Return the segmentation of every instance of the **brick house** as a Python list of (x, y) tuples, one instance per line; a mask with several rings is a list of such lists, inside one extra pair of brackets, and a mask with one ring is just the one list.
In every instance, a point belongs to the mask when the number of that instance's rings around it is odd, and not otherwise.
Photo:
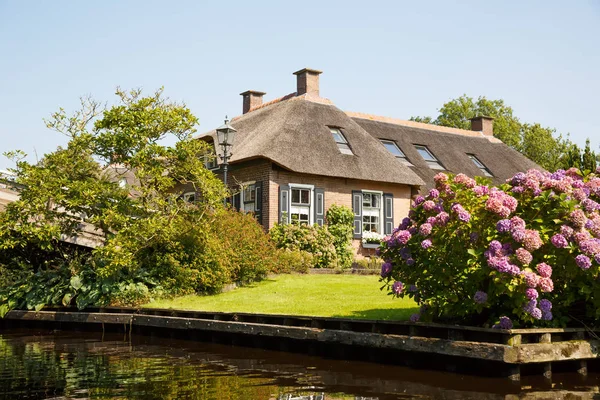
[[(294, 93), (263, 103), (265, 93), (251, 90), (243, 92), (243, 113), (230, 122), (237, 132), (231, 151), (228, 179), (234, 195), (232, 204), (240, 210), (254, 213), (261, 224), (268, 230), (276, 223), (290, 223), (323, 224), (327, 209), (333, 204), (345, 205), (353, 209), (355, 216), (353, 245), (358, 255), (371, 254), (360, 240), (366, 230), (388, 235), (407, 213), (414, 195), (433, 186), (433, 176), (441, 171), (487, 176), (497, 185), (517, 172), (540, 167), (493, 136), (493, 119), (484, 117), (473, 118), (471, 131), (344, 111), (319, 94), (319, 70), (303, 69), (296, 72), (297, 87)], [(216, 134), (215, 129), (197, 137), (215, 145)], [(206, 165), (220, 174), (218, 157)]]

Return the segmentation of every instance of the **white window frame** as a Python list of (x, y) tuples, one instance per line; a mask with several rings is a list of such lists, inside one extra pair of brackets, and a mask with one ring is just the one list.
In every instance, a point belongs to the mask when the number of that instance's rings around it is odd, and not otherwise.
[[(382, 191), (368, 190), (361, 190), (363, 197), (361, 205), (362, 210), (361, 221), (361, 231), (363, 234), (366, 230), (364, 228), (365, 206), (364, 205), (364, 194), (375, 194), (379, 195), (379, 230), (377, 233), (383, 235), (384, 229), (384, 200)], [(367, 207), (366, 210), (375, 209), (372, 207)]]
[[(289, 193), (289, 203), (288, 207), (289, 213), (289, 219), (290, 223), (293, 223), (292, 217), (293, 211), (293, 207), (308, 207), (308, 213), (309, 219), (308, 224), (309, 226), (314, 224), (314, 185), (300, 184), (291, 183), (288, 184), (290, 192)], [(309, 190), (309, 202), (308, 206), (302, 205), (293, 205), (292, 200), (292, 191), (295, 189), (302, 189)]]
[(251, 186), (256, 184), (256, 181), (246, 181), (248, 182), (241, 183), (240, 186), (240, 211), (247, 212), (255, 212), (256, 198), (258, 194), (257, 191), (258, 187), (254, 187), (253, 191), (254, 191), (255, 200), (251, 200), (252, 202), (252, 208), (250, 209), (251, 208), (246, 209), (246, 204), (245, 193), (247, 186)]
[(474, 154), (467, 153), (467, 155), (471, 160), (476, 167), (487, 177), (494, 177), (494, 176), (486, 165), (481, 162)]
[[(352, 148), (351, 148), (347, 139), (339, 127), (329, 127), (329, 129), (335, 142), (339, 149), (340, 153), (347, 155), (354, 155)], [(337, 134), (342, 140), (343, 141), (338, 141), (335, 137)]]
[[(395, 141), (386, 139), (379, 139), (382, 144), (386, 149), (388, 151), (399, 160), (408, 166), (413, 166), (413, 165), (408, 159), (405, 153), (403, 152)], [(400, 155), (398, 155), (394, 154), (391, 150), (390, 151), (386, 145), (387, 144), (389, 144), (395, 147), (398, 151)]]
[[(182, 199), (186, 202), (194, 204), (196, 200), (196, 192), (186, 192), (182, 195)], [(193, 200), (190, 200), (190, 198), (193, 198)]]
[[(423, 159), (430, 169), (438, 170), (442, 171), (443, 170), (447, 170), (445, 167), (427, 146), (423, 145), (415, 144), (415, 148), (421, 157)], [(427, 159), (422, 155), (420, 150), (422, 150), (429, 155), (431, 159)]]

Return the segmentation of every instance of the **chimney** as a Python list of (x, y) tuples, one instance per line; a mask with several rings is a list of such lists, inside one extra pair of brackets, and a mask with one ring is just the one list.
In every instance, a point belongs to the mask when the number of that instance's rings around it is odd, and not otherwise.
[(263, 104), (263, 100), (262, 97), (267, 93), (263, 92), (251, 90), (249, 90), (239, 94), (243, 96), (243, 114), (245, 114), (251, 110)]
[(319, 96), (319, 75), (323, 72), (316, 70), (305, 68), (293, 73), (297, 76), (297, 95), (310, 94), (317, 96)]
[(493, 124), (494, 118), (486, 116), (478, 116), (471, 119), (471, 130), (481, 132), (486, 136), (493, 136)]

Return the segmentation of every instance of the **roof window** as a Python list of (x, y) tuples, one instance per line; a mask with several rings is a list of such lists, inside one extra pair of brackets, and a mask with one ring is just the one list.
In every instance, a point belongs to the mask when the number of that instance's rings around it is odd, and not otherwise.
[(331, 127), (329, 128), (337, 145), (339, 149), (342, 154), (353, 155), (353, 153), (345, 137), (339, 128)]
[(471, 154), (467, 154), (468, 156), (479, 169), (480, 169), (484, 176), (490, 177), (494, 177), (493, 176), (489, 170), (475, 155)]
[(415, 145), (415, 147), (418, 152), (425, 161), (428, 166), (432, 169), (442, 170), (446, 170), (445, 169), (438, 160), (430, 151), (426, 146), (419, 145)]
[(400, 149), (394, 141), (386, 140), (380, 140), (381, 142), (388, 151), (397, 158), (402, 161), (405, 165), (409, 166), (413, 166), (412, 165), (408, 160), (406, 156)]

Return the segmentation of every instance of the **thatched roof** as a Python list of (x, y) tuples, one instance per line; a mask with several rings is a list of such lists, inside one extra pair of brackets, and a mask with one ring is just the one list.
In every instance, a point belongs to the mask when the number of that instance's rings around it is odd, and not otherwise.
[[(266, 158), (287, 169), (301, 173), (420, 186), (425, 184), (414, 171), (398, 162), (381, 144), (378, 140), (367, 132), (356, 122), (326, 99), (306, 94), (299, 96), (290, 96), (268, 103), (232, 120), (231, 124), (238, 132), (232, 147), (231, 164), (255, 158)], [(354, 155), (341, 154), (333, 139), (329, 127), (339, 127), (348, 141)], [(217, 137), (214, 130), (198, 137), (204, 139)]]
[(496, 138), (477, 132), (413, 122), (349, 112), (348, 115), (375, 138), (395, 141), (407, 158), (415, 166), (410, 168), (416, 172), (426, 183), (428, 188), (434, 186), (433, 176), (440, 171), (429, 168), (417, 151), (414, 145), (425, 145), (449, 172), (456, 173), (463, 173), (472, 177), (483, 175), (480, 169), (476, 167), (467, 154), (472, 154), (487, 167), (494, 177), (492, 179), (493, 184), (501, 184), (518, 172), (534, 168), (538, 169), (542, 168), (518, 152), (509, 147)]
[[(467, 154), (472, 154), (487, 167), (493, 176), (493, 184), (501, 184), (518, 172), (540, 167), (496, 138), (479, 132), (439, 126), (351, 112), (343, 112), (327, 99), (308, 94), (298, 96), (293, 93), (261, 105), (232, 120), (231, 124), (238, 132), (232, 147), (233, 156), (230, 161), (233, 165), (250, 159), (265, 158), (291, 171), (309, 174), (421, 186), (425, 189), (434, 186), (433, 176), (440, 170), (431, 169), (417, 152), (415, 145), (425, 145), (449, 172), (478, 176), (483, 175)], [(328, 127), (339, 127), (348, 141), (354, 155), (341, 154)], [(395, 142), (413, 166), (407, 166), (391, 154), (381, 143), (381, 138)], [(217, 133), (213, 130), (197, 137), (206, 140), (215, 140)]]

